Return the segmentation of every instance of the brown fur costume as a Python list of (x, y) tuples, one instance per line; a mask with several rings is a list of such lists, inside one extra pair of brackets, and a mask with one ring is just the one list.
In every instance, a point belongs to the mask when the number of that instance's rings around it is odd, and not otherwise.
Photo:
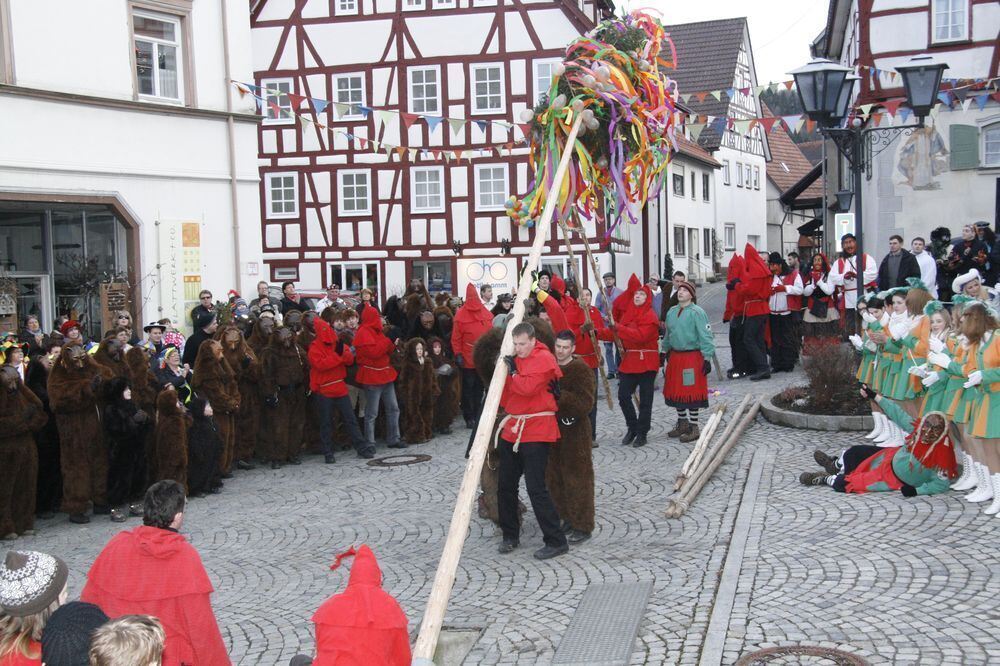
[(35, 515), (38, 456), (32, 433), (42, 429), (49, 420), (42, 403), (20, 380), (16, 371), (11, 366), (0, 371), (0, 462), (0, 537), (23, 533), (33, 528)]
[(50, 406), (56, 418), (60, 439), (60, 463), (63, 479), (63, 511), (72, 514), (85, 513), (89, 500), (98, 506), (105, 506), (107, 501), (108, 452), (104, 441), (97, 403), (100, 383), (111, 378), (111, 372), (97, 363), (78, 344), (65, 347), (50, 372), (48, 383)]
[[(450, 367), (450, 374), (438, 374), (438, 383), (441, 395), (435, 404), (433, 426), (434, 431), (444, 433), (450, 430), (450, 426), (460, 411), (461, 389), (461, 375), (460, 370), (453, 358), (447, 355), (447, 348), (444, 342), (438, 338), (432, 338), (428, 342), (430, 358), (437, 373), (445, 365)], [(438, 355), (433, 354), (434, 343), (440, 344), (443, 352)]]
[[(258, 356), (248, 344), (235, 326), (228, 326), (220, 329), (215, 337), (223, 344), (223, 356), (235, 373), (240, 395), (240, 406), (236, 416), (236, 438), (234, 455), (237, 460), (249, 461), (253, 458), (258, 442), (260, 399), (260, 366)], [(238, 336), (230, 341), (225, 340), (227, 331), (232, 331)]]
[(577, 358), (561, 368), (563, 375), (560, 381), (560, 393), (557, 412), (560, 434), (560, 441), (550, 449), (546, 474), (546, 483), (559, 515), (575, 529), (588, 534), (593, 531), (595, 518), (594, 499), (594, 474), (592, 458), (592, 441), (589, 414), (594, 403), (596, 387), (593, 371), (581, 359)]
[[(422, 443), (430, 440), (433, 434), (435, 404), (440, 393), (434, 365), (428, 354), (428, 345), (422, 338), (416, 338), (406, 343), (402, 368), (397, 385), (400, 391), (399, 400), (402, 411), (401, 432), (404, 439), (410, 443)], [(416, 350), (418, 346), (424, 347), (424, 358), (422, 363), (417, 359)]]
[[(306, 400), (305, 419), (303, 430), (302, 450), (313, 449), (319, 452), (319, 423), (315, 409), (310, 408), (308, 396)], [(316, 336), (311, 323), (313, 319), (318, 318), (317, 314), (313, 312), (306, 312), (303, 316), (303, 329), (296, 335), (296, 340), (301, 348), (305, 351), (307, 359), (310, 347)], [(309, 373), (307, 368), (305, 382), (306, 387), (310, 385)]]
[(297, 459), (301, 450), (302, 434), (305, 421), (305, 410), (307, 367), (307, 354), (295, 341), (295, 335), (289, 328), (281, 328), (274, 332), (269, 343), (262, 352), (261, 392), (264, 397), (264, 406), (267, 416), (264, 422), (269, 429), (266, 439), (268, 448), (260, 454), (266, 460), (279, 463)]
[[(128, 368), (124, 356), (122, 343), (116, 338), (112, 337), (102, 341), (93, 356), (94, 361), (109, 370), (112, 377), (128, 378)], [(118, 348), (119, 354), (118, 358), (112, 357), (112, 348)]]
[(187, 492), (188, 448), (187, 433), (191, 420), (185, 409), (179, 405), (177, 392), (171, 387), (160, 392), (156, 402), (157, 415), (155, 433), (155, 452), (158, 480), (171, 479), (183, 485)]
[(216, 358), (213, 347), (222, 346), (215, 340), (205, 340), (199, 349), (192, 377), (192, 388), (209, 401), (215, 416), (223, 446), (219, 464), (219, 472), (224, 476), (230, 472), (234, 460), (236, 431), (235, 418), (240, 406), (240, 394), (235, 374), (225, 358)]
[[(491, 444), (488, 448), (486, 460), (481, 473), (481, 494), (479, 498), (479, 515), (499, 525), (498, 502), (497, 495), (499, 458), (496, 450)], [(473, 356), (475, 367), (488, 391), (500, 350), (504, 330), (494, 326), (477, 340), (473, 350)], [(534, 317), (526, 317), (524, 321), (530, 323), (535, 329), (536, 338), (552, 350), (554, 345), (554, 334), (549, 323)], [(519, 514), (523, 514), (527, 509), (519, 499)], [(493, 433), (489, 441), (492, 442)]]
[[(156, 402), (159, 386), (150, 364), (150, 358), (146, 351), (136, 346), (129, 349), (125, 355), (125, 360), (128, 370), (128, 378), (133, 400), (139, 409), (143, 410), (151, 419), (155, 418)], [(146, 475), (147, 487), (157, 479), (155, 467), (155, 428), (147, 428), (144, 440), (144, 451), (146, 463)]]
[[(261, 317), (255, 320), (251, 334), (247, 339), (247, 344), (256, 356), (259, 366), (263, 349), (267, 344), (276, 325), (274, 317)], [(268, 429), (266, 421), (266, 411), (260, 408), (263, 397), (258, 387), (256, 399), (258, 407), (256, 415), (252, 416), (256, 430), (257, 440), (256, 447), (259, 456), (268, 446), (265, 441)]]

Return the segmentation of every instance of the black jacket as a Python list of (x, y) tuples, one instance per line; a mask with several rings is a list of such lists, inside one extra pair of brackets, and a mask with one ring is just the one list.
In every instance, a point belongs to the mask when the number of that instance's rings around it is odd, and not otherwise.
[(203, 329), (198, 329), (185, 341), (184, 350), (182, 357), (182, 365), (187, 364), (192, 368), (194, 368), (199, 349), (202, 343), (207, 340), (212, 339), (212, 335), (207, 333)]
[(907, 278), (921, 278), (921, 272), (919, 264), (915, 256), (906, 249), (902, 249), (898, 273), (894, 282), (889, 280), (889, 274), (888, 262), (890, 254), (886, 256), (881, 262), (878, 273), (878, 283), (879, 289), (883, 291), (897, 287), (903, 287), (907, 286)]

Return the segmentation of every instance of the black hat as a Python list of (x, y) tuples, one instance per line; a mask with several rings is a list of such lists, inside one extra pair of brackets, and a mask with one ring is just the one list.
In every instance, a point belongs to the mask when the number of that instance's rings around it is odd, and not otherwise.
[(216, 316), (213, 312), (200, 312), (195, 316), (194, 323), (194, 327), (197, 329), (203, 329), (209, 326), (215, 320)]
[(508, 293), (501, 293), (497, 298), (497, 302), (508, 302), (513, 300), (513, 296)]
[(109, 618), (100, 608), (93, 604), (82, 602), (70, 602), (57, 609), (51, 616), (45, 626), (41, 637), (42, 653), (42, 662), (49, 666), (88, 666), (91, 641), (94, 631), (107, 622)]
[(147, 333), (153, 329), (158, 327), (162, 332), (166, 328), (164, 324), (162, 324), (157, 321), (154, 321), (149, 323), (143, 327), (143, 331)]
[(780, 265), (784, 263), (784, 259), (780, 253), (776, 252), (771, 252), (768, 256), (768, 264), (776, 264)]

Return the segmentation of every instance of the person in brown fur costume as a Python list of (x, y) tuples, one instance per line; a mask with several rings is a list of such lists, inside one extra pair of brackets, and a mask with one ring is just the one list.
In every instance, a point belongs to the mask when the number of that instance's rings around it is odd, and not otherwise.
[(432, 426), (435, 433), (450, 434), (452, 423), (460, 411), (461, 387), (461, 376), (453, 358), (448, 356), (445, 344), (440, 338), (431, 338), (429, 342), (429, 356), (435, 370), (440, 391), (440, 398), (436, 401)]
[[(254, 322), (252, 331), (247, 340), (248, 345), (258, 360), (258, 366), (264, 348), (267, 344), (276, 326), (276, 322), (272, 313), (260, 315)], [(268, 447), (265, 441), (267, 436), (268, 428), (266, 421), (266, 411), (260, 408), (263, 398), (258, 385), (256, 399), (258, 408), (255, 415), (250, 416), (254, 421), (257, 439), (256, 446), (258, 455)]]
[[(133, 400), (138, 408), (154, 419), (155, 415), (156, 399), (160, 387), (151, 365), (152, 348), (140, 345), (130, 348), (125, 354), (125, 359), (128, 370), (128, 380)], [(137, 478), (132, 495), (141, 498), (147, 488), (156, 480), (154, 447), (155, 441), (155, 433), (153, 428), (148, 428), (144, 440), (144, 458), (146, 465), (146, 472), (142, 479)]]
[(120, 341), (118, 337), (113, 336), (104, 339), (100, 344), (97, 350), (93, 355), (93, 359), (99, 364), (106, 368), (110, 371), (112, 377), (127, 379), (128, 375), (128, 368), (124, 356), (124, 344)]
[(3, 462), (0, 466), (0, 539), (9, 540), (31, 532), (34, 524), (38, 465), (37, 451), (32, 433), (43, 428), (48, 419), (41, 401), (22, 382), (18, 371), (12, 366), (0, 367), (0, 458)]
[(445, 305), (440, 305), (434, 309), (433, 314), (435, 318), (436, 326), (441, 336), (447, 354), (452, 356), (453, 352), (451, 348), (450, 342), (454, 325), (454, 313), (446, 303)]
[[(478, 499), (478, 511), (481, 518), (489, 519), (499, 526), (498, 499), (497, 501), (499, 459), (495, 447), (488, 446), (486, 462), (483, 467), (481, 477), (481, 493)], [(473, 349), (473, 358), (476, 369), (488, 391), (500, 350), (504, 329), (494, 327), (479, 338)], [(549, 323), (537, 318), (527, 316), (524, 321), (530, 323), (535, 329), (536, 338), (552, 350), (554, 344), (554, 334)], [(470, 435), (466, 456), (467, 458), (477, 431), (473, 430)], [(519, 499), (519, 514), (523, 514), (527, 508)], [(491, 433), (490, 438), (491, 443), (495, 433)], [(501, 420), (498, 413), (497, 424)]]
[(593, 445), (589, 415), (595, 400), (596, 384), (593, 372), (582, 359), (575, 357), (576, 339), (571, 331), (565, 330), (557, 334), (554, 353), (563, 375), (559, 381), (558, 409), (557, 413), (560, 436), (558, 444), (550, 449), (546, 477), (546, 484), (559, 513), (568, 529), (567, 540), (571, 543), (578, 543), (590, 538), (595, 519), (594, 498), (594, 474), (592, 458)]
[(70, 521), (79, 524), (91, 522), (86, 513), (88, 501), (92, 501), (97, 515), (111, 512), (107, 504), (108, 451), (104, 441), (99, 415), (97, 395), (103, 382), (111, 379), (111, 371), (94, 361), (79, 344), (71, 344), (63, 349), (49, 374), (48, 387), (50, 406), (56, 418), (60, 440), (60, 463), (63, 479), (63, 510), (70, 514)]
[(274, 332), (269, 343), (262, 352), (261, 386), (264, 408), (268, 412), (265, 422), (270, 429), (266, 438), (269, 449), (261, 454), (263, 458), (270, 461), (272, 469), (279, 469), (283, 463), (302, 464), (299, 457), (305, 414), (307, 363), (307, 353), (296, 343), (294, 331), (283, 326)]
[(403, 438), (409, 443), (422, 443), (430, 440), (433, 434), (433, 427), (435, 407), (440, 391), (434, 366), (427, 353), (427, 345), (422, 338), (414, 338), (405, 344), (403, 363), (398, 382), (402, 415), (401, 428)]
[[(191, 418), (181, 403), (177, 392), (171, 385), (159, 393), (156, 403), (155, 452), (158, 480), (174, 480), (184, 486), (187, 492), (188, 460), (188, 428), (191, 423)], [(210, 342), (203, 342), (202, 350)]]
[(223, 478), (230, 478), (232, 465), (234, 458), (236, 429), (235, 418), (240, 406), (240, 395), (235, 373), (224, 358), (222, 344), (214, 340), (206, 340), (201, 344), (196, 359), (192, 382), (192, 388), (208, 400), (212, 407), (223, 445), (223, 449), (220, 457), (219, 470)]
[[(303, 428), (303, 435), (300, 450), (312, 449), (315, 453), (319, 451), (319, 423), (316, 410), (309, 408), (309, 402), (307, 398), (306, 402), (305, 421)], [(320, 316), (314, 311), (303, 312), (302, 321), (302, 328), (296, 336), (296, 341), (306, 354), (307, 358), (309, 349), (316, 336), (312, 321)], [(305, 382), (306, 387), (310, 386), (309, 372), (307, 363)]]
[(240, 406), (235, 418), (236, 426), (234, 457), (238, 468), (245, 470), (255, 469), (252, 461), (258, 442), (258, 434), (260, 403), (260, 365), (257, 355), (244, 339), (242, 333), (234, 326), (230, 325), (220, 329), (217, 338), (223, 345), (223, 356), (235, 373), (240, 395)]

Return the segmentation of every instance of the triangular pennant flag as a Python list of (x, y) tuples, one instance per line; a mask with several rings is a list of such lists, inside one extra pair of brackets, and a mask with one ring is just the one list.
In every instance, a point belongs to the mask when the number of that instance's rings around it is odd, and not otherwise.
[(300, 110), (302, 103), (306, 98), (305, 96), (289, 92), (284, 94), (290, 101), (292, 110), (295, 111)]
[(863, 117), (867, 119), (871, 114), (871, 109), (875, 105), (871, 104), (860, 105), (859, 109), (861, 112)]
[(422, 116), (427, 125), (429, 133), (433, 133), (443, 120), (443, 117), (431, 116)]
[(341, 117), (349, 114), (350, 110), (350, 105), (345, 103), (333, 102), (333, 105), (336, 111), (337, 116)]
[(526, 138), (530, 135), (531, 131), (531, 123), (523, 123), (518, 125), (524, 137)]
[(698, 93), (694, 93), (694, 95), (698, 102), (704, 102), (709, 93), (707, 92), (696, 92)]
[(275, 118), (279, 118), (283, 117), (283, 112), (279, 105), (274, 101), (267, 101), (268, 105), (270, 109), (273, 113)]
[(975, 99), (979, 111), (983, 111), (986, 104), (989, 98), (989, 94), (984, 93), (976, 96)]
[(250, 92), (250, 89), (246, 85), (236, 82), (236, 86), (241, 98), (245, 97), (246, 94)]
[(420, 117), (416, 114), (404, 112), (399, 112), (399, 116), (401, 119), (405, 127), (409, 129), (413, 123)]
[(392, 111), (382, 110), (376, 111), (376, 115), (382, 124), (387, 124), (392, 121), (396, 113)]
[(411, 148), (407, 151), (409, 152), (409, 157), (411, 161), (415, 161), (416, 159), (417, 153), (417, 149), (413, 148)]
[(790, 81), (785, 81), (783, 85), (785, 86), (786, 90), (791, 90), (794, 85), (794, 81), (792, 80)]
[(475, 123), (484, 134), (486, 133), (487, 121), (483, 120), (474, 120)]
[(950, 107), (952, 100), (951, 94), (947, 91), (941, 91), (938, 95), (938, 99), (945, 105)]
[(766, 132), (771, 132), (778, 119), (778, 118), (773, 117), (759, 119), (759, 123), (763, 126)]
[(750, 87), (744, 87), (739, 89), (740, 92), (744, 95), (749, 95), (750, 91)]
[(767, 86), (755, 86), (754, 91), (755, 95), (759, 96), (764, 90)]
[(695, 124), (688, 127), (691, 137), (694, 142), (698, 141), (700, 136), (705, 129), (705, 125), (701, 124)]
[(447, 121), (451, 129), (452, 135), (457, 135), (464, 127), (466, 121), (462, 119), (456, 119), (449, 118)]
[(968, 112), (969, 108), (970, 108), (972, 103), (975, 100), (972, 98), (967, 98), (969, 99), (965, 99), (962, 103), (962, 111), (964, 112)]
[(711, 91), (710, 95), (716, 99), (717, 101), (721, 101), (721, 97), (723, 92), (724, 91), (718, 90), (714, 91)]
[(903, 107), (899, 109), (897, 117), (904, 124), (912, 113), (912, 110), (908, 107)]
[(899, 99), (892, 100), (888, 100), (883, 103), (884, 110), (891, 115), (895, 115), (900, 105), (902, 104), (903, 100)]
[(322, 114), (329, 105), (330, 103), (329, 101), (316, 98), (312, 98), (310, 100), (317, 115)]
[(363, 117), (367, 119), (370, 113), (374, 110), (370, 107), (362, 105), (358, 105), (357, 108)]

